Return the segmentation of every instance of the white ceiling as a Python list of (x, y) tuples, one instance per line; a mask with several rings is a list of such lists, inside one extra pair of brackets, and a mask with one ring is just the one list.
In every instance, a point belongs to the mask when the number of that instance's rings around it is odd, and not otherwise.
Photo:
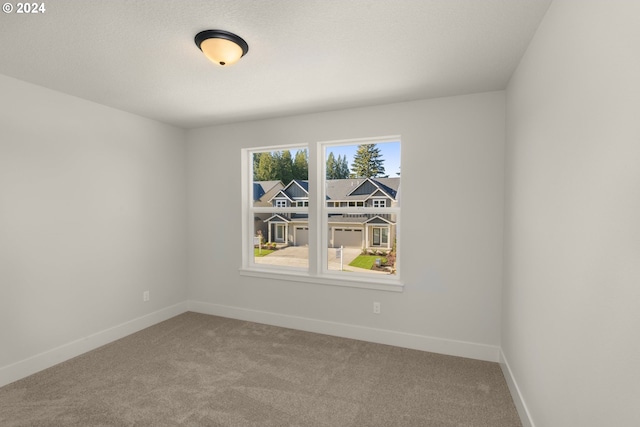
[[(46, 13), (26, 15), (14, 13), (0, 15), (0, 73), (89, 100), (185, 128), (222, 123), (393, 102), (504, 89), (551, 0), (135, 0), (45, 0)], [(209, 62), (193, 43), (194, 35), (204, 29), (221, 29), (237, 33), (249, 43), (249, 52), (238, 64), (224, 68)]]

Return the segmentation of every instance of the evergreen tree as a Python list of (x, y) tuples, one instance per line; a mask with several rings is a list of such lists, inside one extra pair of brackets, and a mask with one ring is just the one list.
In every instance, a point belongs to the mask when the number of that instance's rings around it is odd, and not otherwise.
[(351, 170), (356, 178), (367, 178), (383, 176), (385, 171), (383, 164), (384, 160), (379, 148), (376, 147), (376, 144), (363, 144), (358, 146), (358, 148), (353, 160)]
[(286, 150), (281, 152), (278, 159), (278, 174), (279, 178), (285, 185), (294, 179), (293, 168), (293, 159), (290, 151)]
[(349, 171), (348, 163), (346, 155), (340, 155), (336, 158), (333, 152), (330, 152), (327, 159), (326, 172), (326, 179), (348, 179), (350, 174)]
[(345, 179), (349, 178), (350, 174), (346, 153), (344, 156), (338, 156), (337, 165), (337, 177), (335, 178), (341, 179)]
[(330, 152), (327, 159), (326, 164), (326, 179), (336, 179), (337, 177), (337, 171), (338, 163), (337, 163), (334, 155), (333, 152)]
[(304, 180), (308, 180), (308, 153), (307, 149), (297, 151), (295, 156), (292, 169), (293, 175), (293, 179)]

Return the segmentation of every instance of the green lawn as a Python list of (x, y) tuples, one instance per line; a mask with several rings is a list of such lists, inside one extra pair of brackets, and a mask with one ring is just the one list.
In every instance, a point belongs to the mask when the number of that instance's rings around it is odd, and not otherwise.
[(368, 255), (360, 255), (352, 261), (349, 265), (355, 267), (366, 269), (371, 269), (375, 264), (376, 259), (380, 259), (382, 264), (386, 264), (387, 260), (384, 256)]
[(259, 250), (258, 248), (254, 248), (254, 257), (262, 257), (268, 255), (273, 252), (275, 251), (262, 248), (264, 249)]

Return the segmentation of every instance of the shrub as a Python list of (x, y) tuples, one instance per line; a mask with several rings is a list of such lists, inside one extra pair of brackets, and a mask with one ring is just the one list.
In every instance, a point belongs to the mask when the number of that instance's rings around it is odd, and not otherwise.
[(396, 260), (396, 255), (394, 252), (390, 252), (387, 256), (387, 265), (393, 266), (395, 264)]

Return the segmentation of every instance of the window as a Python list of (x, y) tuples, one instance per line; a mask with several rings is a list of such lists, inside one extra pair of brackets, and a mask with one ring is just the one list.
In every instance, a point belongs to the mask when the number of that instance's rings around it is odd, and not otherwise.
[[(306, 239), (305, 232), (308, 236), (308, 161), (307, 146), (277, 147), (258, 150), (245, 150), (243, 164), (243, 213), (247, 221), (243, 227), (244, 242), (243, 249), (243, 266), (251, 268), (269, 268), (281, 270), (304, 271), (309, 269), (308, 250), (303, 246), (296, 252), (295, 257), (281, 257), (283, 249), (295, 246)], [(248, 245), (247, 238), (251, 241), (252, 245)]]
[(388, 236), (389, 236), (389, 227), (382, 228), (378, 227), (372, 227), (373, 237), (373, 246), (388, 246), (389, 242)]
[(244, 217), (242, 274), (302, 281), (392, 290), (401, 289), (399, 255), (400, 199), (400, 141), (398, 137), (373, 139), (327, 142), (296, 146), (269, 147), (257, 149), (243, 149), (243, 213)]

